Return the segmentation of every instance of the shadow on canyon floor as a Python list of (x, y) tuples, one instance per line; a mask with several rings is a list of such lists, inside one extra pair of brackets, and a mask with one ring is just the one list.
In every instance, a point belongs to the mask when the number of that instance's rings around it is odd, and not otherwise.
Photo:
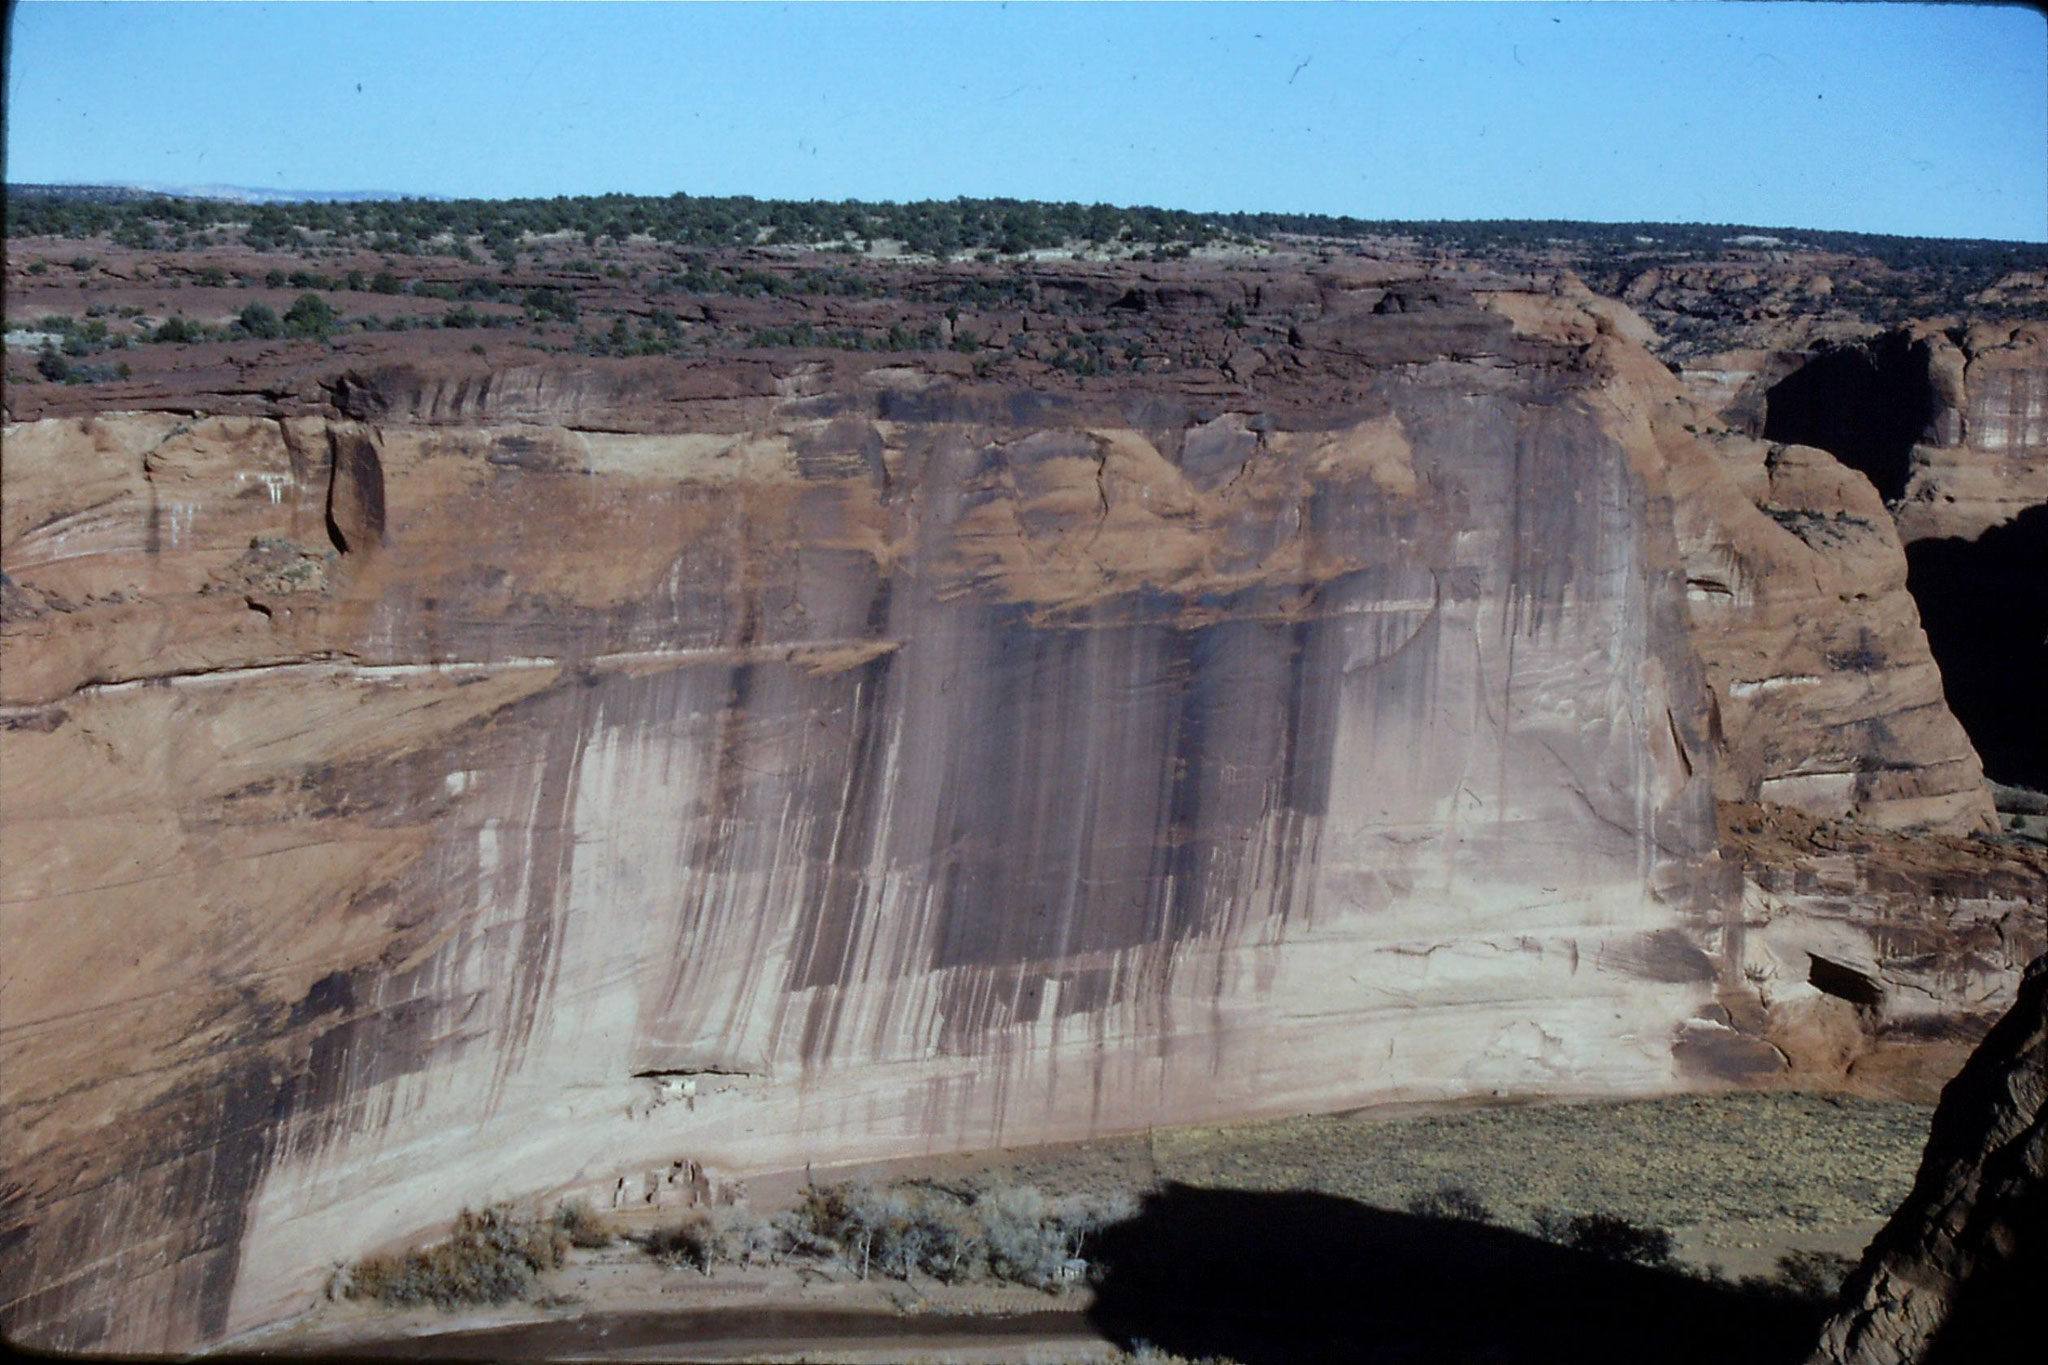
[(1098, 1330), (1128, 1349), (1145, 1342), (1190, 1359), (1219, 1354), (1246, 1365), (1307, 1365), (1311, 1362), (1497, 1362), (1501, 1365), (1593, 1365), (1597, 1362), (1793, 1362), (1803, 1360), (1817, 1336), (1823, 1310), (1666, 1270), (1608, 1261), (1500, 1227), (1394, 1213), (1323, 1194), (1238, 1192), (1170, 1185), (1148, 1198), (1137, 1215), (1103, 1233), (1093, 1252), (1105, 1271), (1091, 1316)]

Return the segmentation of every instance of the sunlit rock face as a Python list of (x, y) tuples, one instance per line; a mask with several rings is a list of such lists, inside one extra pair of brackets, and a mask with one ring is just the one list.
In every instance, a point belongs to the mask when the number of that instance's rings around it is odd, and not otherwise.
[(1868, 480), (1819, 449), (1723, 434), (1706, 441), (1719, 471), (1694, 483), (1692, 468), (1681, 473), (1680, 522), (1695, 637), (1716, 699), (1725, 761), (1719, 769), (1719, 794), (1726, 800), (1758, 800), (1895, 827), (1963, 833), (1990, 829), (1991, 813), (1978, 754), (1945, 702), (1942, 673), (1930, 653), (1919, 607), (1908, 588), (1908, 561), (1884, 504)]
[(2048, 782), (2048, 731), (2041, 724), (2035, 696), (2048, 653), (2048, 410), (2048, 324), (1981, 322), (1967, 329), (1921, 322), (1853, 346), (1824, 351), (1770, 390), (1772, 430), (1794, 431), (1831, 449), (1874, 481), (1905, 545), (1911, 589), (1941, 673), (1946, 704), (1963, 725), (1990, 776), (2007, 783), (2036, 788)]
[[(1713, 714), (1716, 796), (1728, 802), (1764, 801), (1827, 816), (1847, 816), (1896, 829), (1965, 834), (1991, 830), (1993, 814), (1978, 753), (1944, 700), (1943, 683), (1908, 584), (1908, 562), (1885, 502), (1867, 474), (1822, 448), (1749, 436), (1722, 427), (1664, 366), (1633, 346), (1609, 349), (1612, 376), (1603, 391), (1636, 425), (1635, 443), (1657, 447), (1667, 470), (1693, 647), (1703, 666)], [(1896, 438), (1895, 411), (1858, 415), (1855, 406), (1882, 369), (1851, 347), (1796, 384), (1793, 427), (1830, 440), (1846, 432)], [(1498, 294), (1494, 306), (1514, 309), (1532, 331), (1568, 340), (1575, 325), (1559, 301)], [(1642, 325), (1617, 304), (1588, 297), (1579, 306), (1620, 328)], [(1904, 340), (1877, 358), (1896, 367), (1916, 353)], [(1903, 460), (1907, 445), (1894, 440), (1890, 448)]]
[(2048, 323), (2000, 324), (1983, 323), (1957, 341), (1938, 335), (1927, 338), (1938, 401), (1935, 419), (1912, 450), (1908, 482), (1898, 507), (1898, 525), (1905, 541), (1954, 537), (1970, 541), (2048, 501)]
[(1683, 368), (1686, 389), (1709, 415), (1709, 423), (1785, 442), (1819, 446), (1867, 477), (1890, 506), (1903, 541), (1953, 537), (1970, 540), (2048, 501), (2048, 323), (1980, 321), (1966, 328), (1937, 319), (1875, 332), (1845, 323), (1818, 326), (1802, 319), (1778, 348), (1751, 348), (1698, 359)]
[[(142, 414), (42, 421), (7, 431), (1, 1058), (7, 1077), (0, 1297), (14, 1339), (61, 1348), (183, 1349), (301, 1308), (337, 1262), (488, 1197), (612, 1190), (683, 1161), (730, 1173), (1409, 1098), (1651, 1092), (1772, 1075), (1784, 1057), (1711, 1013), (1740, 979), (1738, 889), (1715, 860), (1713, 799), (1725, 758), (1686, 556), (1739, 556), (1771, 523), (1702, 530), (1757, 513), (1715, 457), (1667, 421), (1669, 376), (1594, 309), (1505, 297), (1327, 314), (1303, 335), (1328, 381), (1251, 407), (1135, 383), (1049, 398), (901, 368), (790, 371), (774, 396), (666, 396), (653, 407), (574, 375), (339, 378), (332, 411), (267, 420)], [(646, 1073), (699, 1073), (686, 1101)]]

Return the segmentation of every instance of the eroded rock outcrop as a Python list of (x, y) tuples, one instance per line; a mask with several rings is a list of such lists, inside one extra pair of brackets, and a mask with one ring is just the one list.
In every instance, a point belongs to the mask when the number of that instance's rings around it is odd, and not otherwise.
[(1904, 542), (1941, 538), (1972, 539), (2048, 500), (2048, 325), (2032, 321), (1923, 321), (1876, 332), (1848, 318), (1825, 324), (1804, 318), (1779, 325), (1790, 334), (1777, 345), (1691, 358), (1682, 367), (1685, 384), (1715, 425), (1776, 440), (1820, 446), (1869, 478), (1893, 511)]
[(1844, 1290), (1842, 1307), (1824, 1332), (1813, 1365), (1983, 1365), (2031, 1360), (2038, 1354), (2038, 1301), (2042, 1283), (2048, 1283), (2048, 956), (2031, 964), (2014, 1005), (1943, 1093), (1913, 1192), (1874, 1241)]
[(1810, 1085), (1933, 1100), (1994, 1022), (2013, 1003), (2020, 965), (2048, 945), (2042, 907), (2048, 904), (2048, 848), (1921, 832), (1908, 834), (1761, 803), (1722, 805), (1723, 855), (1743, 871), (1741, 954), (1745, 990), (1724, 996), (1730, 1027), (1762, 1036), (1784, 1055), (1791, 1073)]
[[(1954, 832), (1988, 831), (1994, 818), (1978, 755), (1949, 709), (1907, 580), (1907, 561), (1890, 516), (1870, 480), (1819, 448), (1753, 438), (1719, 428), (1671, 373), (1642, 350), (1615, 347), (1616, 391), (1640, 429), (1639, 440), (1659, 446), (1670, 474), (1692, 639), (1713, 695), (1717, 736), (1716, 794), (1721, 801), (1765, 801), (1897, 827)], [(1567, 340), (1570, 322), (1541, 322), (1529, 312), (1525, 324)], [(1581, 308), (1607, 316), (1627, 311), (1610, 301), (1580, 299)]]
[(1951, 538), (1971, 540), (2048, 502), (2048, 322), (1979, 324), (1956, 339), (1940, 335), (1926, 337), (1937, 404), (1933, 422), (1910, 451), (1907, 479), (1896, 512), (1905, 541)]
[[(1676, 380), (1635, 343), (1627, 311), (1584, 294), (1328, 277), (1284, 350), (1241, 361), (1263, 393), (1149, 376), (1043, 393), (977, 380), (968, 361), (858, 359), (328, 375), (326, 410), (194, 418), (157, 412), (54, 418), (7, 431), (1, 1022), (7, 1200), (0, 1208), (0, 1310), (14, 1339), (65, 1349), (182, 1349), (294, 1311), (339, 1259), (493, 1195), (591, 1189), (655, 1165), (734, 1172), (1408, 1098), (1647, 1092), (1783, 1076), (1787, 1058), (1744, 1018), (1743, 896), (1717, 849), (1715, 796), (1765, 795), (1906, 825), (1965, 829), (1982, 819), (1982, 782), (1944, 709), (1868, 490), (1818, 452), (1695, 440)], [(1106, 278), (1087, 297), (1182, 307)], [(649, 1078), (721, 1076), (681, 1104)]]
[[(1942, 675), (1928, 648), (1916, 602), (1908, 589), (1908, 563), (1885, 508), (1869, 481), (1821, 450), (1724, 434), (1708, 440), (1721, 476), (1691, 484), (1680, 495), (1682, 535), (1688, 548), (1688, 589), (1699, 647), (1715, 691), (1729, 761), (1720, 771), (1723, 800), (1760, 800), (1901, 827), (1961, 831), (1988, 829), (1992, 815), (1979, 757), (1945, 702)], [(1745, 503), (1728, 498), (1731, 485)]]
[(2033, 696), (2048, 661), (2048, 329), (2039, 323), (1981, 322), (1969, 327), (1915, 324), (1849, 345), (1822, 348), (1768, 390), (1767, 432), (1813, 440), (1869, 476), (1884, 498), (1906, 548), (1910, 584), (1935, 657), (1942, 666), (1947, 701), (1995, 779), (2026, 787), (2048, 786), (2048, 727), (2042, 727)]
[(1827, 326), (1804, 318), (1789, 327), (1797, 344), (1692, 358), (1681, 367), (1687, 389), (1717, 425), (1736, 431), (1822, 447), (1870, 479), (1892, 510), (1904, 542), (1942, 538), (1972, 539), (2048, 501), (2048, 324), (2032, 321), (1923, 321), (1876, 332), (1846, 319)]

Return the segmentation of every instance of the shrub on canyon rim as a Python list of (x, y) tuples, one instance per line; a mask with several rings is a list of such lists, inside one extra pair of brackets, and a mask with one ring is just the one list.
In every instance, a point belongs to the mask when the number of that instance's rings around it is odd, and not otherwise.
[(317, 294), (309, 292), (299, 295), (282, 319), (286, 333), (292, 336), (324, 340), (336, 324), (337, 316), (331, 306)]
[(178, 315), (163, 320), (150, 334), (150, 340), (161, 343), (185, 344), (205, 340), (206, 330), (203, 325)]
[(237, 324), (250, 336), (261, 339), (274, 339), (282, 334), (282, 325), (275, 311), (262, 303), (252, 303), (240, 311)]

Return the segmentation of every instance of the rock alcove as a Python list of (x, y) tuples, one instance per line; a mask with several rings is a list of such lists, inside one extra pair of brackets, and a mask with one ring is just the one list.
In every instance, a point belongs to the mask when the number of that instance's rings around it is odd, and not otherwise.
[(1763, 434), (1768, 440), (1820, 447), (1867, 476), (1888, 503), (1897, 500), (1906, 489), (1912, 446), (1923, 438), (1938, 411), (1927, 348), (1896, 330), (1860, 342), (1825, 348), (1768, 390)]

